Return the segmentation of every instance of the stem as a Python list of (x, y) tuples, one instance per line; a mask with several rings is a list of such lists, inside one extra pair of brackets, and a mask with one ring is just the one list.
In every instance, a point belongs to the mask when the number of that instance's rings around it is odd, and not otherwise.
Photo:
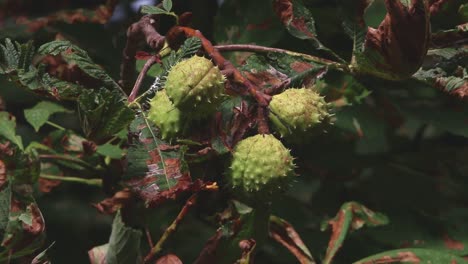
[(158, 52), (163, 46), (166, 38), (162, 36), (155, 29), (159, 27), (159, 15), (145, 15), (140, 20), (129, 27), (127, 31), (127, 40), (126, 45), (123, 51), (123, 58), (121, 66), (120, 79), (119, 84), (121, 84), (124, 90), (128, 91), (134, 81), (136, 61), (135, 56), (137, 51), (140, 47), (140, 43), (144, 40), (148, 46)]
[(86, 168), (94, 170), (95, 168), (86, 162), (78, 158), (73, 157), (71, 156), (56, 154), (40, 154), (39, 157), (41, 159), (52, 159), (57, 160), (55, 159), (61, 160), (73, 162)]
[(267, 114), (268, 112), (266, 107), (260, 106), (259, 106), (257, 111), (258, 129), (258, 133), (261, 134), (270, 134), (270, 131), (269, 126), (267, 120)]
[(40, 178), (51, 180), (57, 180), (67, 182), (79, 183), (88, 185), (93, 186), (102, 187), (102, 179), (86, 179), (78, 177), (68, 176), (61, 176), (45, 174), (40, 174)]
[(163, 245), (170, 236), (170, 235), (176, 231), (178, 226), (184, 218), (188, 212), (190, 208), (194, 206), (196, 202), (197, 198), (197, 194), (195, 193), (187, 200), (184, 206), (179, 213), (176, 218), (172, 223), (165, 231), (164, 233), (156, 244), (151, 250), (149, 254), (145, 257), (144, 262), (145, 263), (150, 263), (148, 262), (161, 251)]
[(332, 68), (344, 71), (349, 71), (348, 66), (344, 64), (333, 61), (326, 59), (314, 56), (308, 54), (300, 53), (288, 50), (277, 48), (268, 47), (256, 45), (248, 44), (230, 44), (226, 45), (218, 45), (213, 47), (221, 52), (226, 51), (242, 51), (262, 53), (269, 53), (269, 52), (286, 54), (291, 56), (300, 57), (308, 61), (324, 64)]
[(60, 130), (64, 131), (67, 130), (63, 127), (57, 124), (50, 121), (46, 121), (47, 124), (52, 126)]
[(157, 56), (151, 56), (146, 62), (143, 67), (138, 77), (130, 94), (128, 100), (129, 103), (132, 103), (135, 99), (138, 93), (141, 86), (143, 80), (149, 70), (157, 61)]

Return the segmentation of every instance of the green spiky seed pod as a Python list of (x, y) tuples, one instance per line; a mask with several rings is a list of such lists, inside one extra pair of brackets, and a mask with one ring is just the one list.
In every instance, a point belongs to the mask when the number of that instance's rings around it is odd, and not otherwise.
[(323, 122), (329, 120), (330, 116), (328, 104), (325, 101), (318, 93), (312, 90), (304, 88), (298, 89), (291, 88), (278, 95), (273, 96), (269, 106), (270, 110), (269, 118), (271, 120), (276, 131), (280, 133), (282, 137), (285, 137), (289, 140), (302, 140), (308, 138), (312, 133), (314, 128)]
[(193, 118), (198, 118), (203, 117), (215, 111), (217, 107), (222, 102), (222, 98), (224, 94), (224, 86), (225, 78), (218, 68), (209, 60), (203, 57), (198, 56), (194, 56), (186, 60), (177, 63), (169, 72), (165, 86), (168, 95), (176, 107), (189, 114)]
[(230, 168), (230, 180), (235, 189), (239, 189), (245, 193), (250, 194), (272, 194), (285, 188), (294, 174), (294, 167), (293, 158), (290, 154), (289, 150), (277, 139), (272, 135), (255, 135), (239, 142), (234, 149), (232, 164)]
[(151, 121), (160, 129), (161, 135), (163, 139), (171, 139), (175, 137), (180, 134), (183, 130), (186, 120), (183, 116), (182, 112), (177, 108), (173, 104), (169, 98), (164, 90), (162, 90), (157, 92), (155, 96), (150, 100), (150, 109), (147, 118)]

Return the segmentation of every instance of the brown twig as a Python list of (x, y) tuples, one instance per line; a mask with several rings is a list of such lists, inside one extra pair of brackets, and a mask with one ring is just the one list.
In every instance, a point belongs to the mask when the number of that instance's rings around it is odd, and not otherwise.
[(280, 53), (302, 58), (308, 61), (324, 64), (337, 69), (347, 69), (346, 65), (333, 61), (318, 57), (307, 54), (295, 52), (288, 50), (277, 48), (268, 47), (255, 45), (251, 44), (229, 44), (225, 45), (217, 45), (213, 47), (221, 52), (230, 51), (241, 51), (261, 53), (267, 53), (271, 52), (276, 53)]
[(166, 37), (160, 35), (156, 30), (159, 25), (158, 17), (153, 15), (145, 15), (140, 20), (129, 27), (127, 31), (127, 40), (126, 45), (123, 51), (123, 58), (120, 75), (121, 80), (119, 82), (125, 91), (128, 91), (132, 85), (135, 78), (135, 69), (136, 61), (135, 56), (143, 41), (149, 46), (156, 51), (159, 51), (163, 46)]
[(145, 226), (145, 232), (148, 243), (152, 249), (153, 246), (154, 248), (154, 245), (151, 235), (150, 231), (147, 226), (146, 228)]
[(184, 218), (190, 209), (192, 207), (195, 205), (198, 195), (199, 194), (195, 193), (187, 200), (184, 206), (179, 213), (176, 218), (166, 230), (154, 247), (153, 246), (149, 253), (146, 257), (145, 256), (144, 263), (149, 263), (162, 249), (163, 244), (165, 243), (170, 236), (170, 235), (176, 231), (178, 226)]
[(228, 74), (228, 78), (235, 83), (239, 85), (242, 90), (234, 91), (241, 94), (247, 92), (251, 94), (261, 106), (267, 106), (269, 102), (269, 99), (263, 92), (259, 91), (255, 85), (244, 77), (240, 72), (240, 71), (235, 68), (230, 61), (226, 60), (221, 54), (211, 43), (208, 39), (206, 39), (200, 31), (187, 27), (176, 26), (172, 28), (168, 35), (174, 36), (174, 39), (178, 39), (177, 36), (184, 35), (187, 37), (198, 37), (202, 42), (202, 46), (207, 54), (212, 58), (215, 63), (224, 73)]
[(134, 101), (138, 93), (141, 86), (141, 84), (144, 78), (149, 70), (158, 60), (158, 56), (151, 56), (146, 62), (143, 67), (136, 81), (130, 94), (128, 98), (128, 102), (130, 103)]

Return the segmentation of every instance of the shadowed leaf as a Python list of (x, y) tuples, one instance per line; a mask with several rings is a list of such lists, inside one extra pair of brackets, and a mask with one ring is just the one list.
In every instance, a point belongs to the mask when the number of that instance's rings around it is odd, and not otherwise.
[(332, 260), (342, 245), (349, 232), (360, 229), (365, 225), (371, 226), (372, 227), (384, 225), (388, 224), (389, 220), (385, 215), (373, 212), (364, 206), (356, 202), (346, 202), (340, 209), (337, 215), (332, 219), (326, 222), (322, 223), (322, 231), (327, 229), (329, 224), (332, 229), (332, 235), (329, 242), (325, 258), (323, 262), (327, 264), (332, 262)]
[(466, 260), (457, 256), (434, 250), (420, 249), (407, 248), (401, 249), (393, 250), (377, 254), (358, 261), (353, 263), (354, 264), (392, 263), (405, 263), (424, 264), (438, 263), (463, 264), (468, 263)]

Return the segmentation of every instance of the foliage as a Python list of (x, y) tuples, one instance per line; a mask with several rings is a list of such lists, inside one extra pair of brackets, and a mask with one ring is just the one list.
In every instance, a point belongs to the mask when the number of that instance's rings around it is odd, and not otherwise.
[[(295, 263), (466, 263), (468, 255), (467, 161), (468, 151), (468, 87), (467, 4), (463, 1), (321, 0), (197, 1), (165, 0), (130, 11), (139, 1), (5, 1), (0, 3), (0, 263)], [(180, 100), (206, 101), (209, 110), (200, 115), (199, 108), (188, 104), (174, 106), (174, 98), (168, 96), (169, 105), (155, 108), (155, 93), (166, 94), (168, 76), (176, 76), (176, 83), (189, 83), (188, 89), (172, 86)], [(252, 145), (242, 144), (243, 153), (238, 153), (238, 143), (265, 135), (280, 145), (288, 157), (287, 172), (272, 171), (270, 164), (285, 163), (272, 145), (260, 146), (252, 156)], [(286, 100), (272, 112), (269, 101), (298, 87), (315, 95), (313, 108)], [(166, 136), (158, 116), (177, 116), (182, 115), (177, 126), (185, 132)], [(194, 56), (206, 57), (211, 66), (198, 71), (199, 82), (191, 80), (196, 71), (190, 63)], [(255, 189), (254, 193), (240, 190), (232, 180), (232, 171)], [(211, 77), (220, 70), (215, 83), (225, 92), (213, 92)], [(156, 109), (177, 110), (177, 115), (155, 115)], [(276, 116), (291, 107), (280, 121)], [(181, 68), (184, 73), (169, 74)], [(239, 156), (233, 167), (233, 157)]]

